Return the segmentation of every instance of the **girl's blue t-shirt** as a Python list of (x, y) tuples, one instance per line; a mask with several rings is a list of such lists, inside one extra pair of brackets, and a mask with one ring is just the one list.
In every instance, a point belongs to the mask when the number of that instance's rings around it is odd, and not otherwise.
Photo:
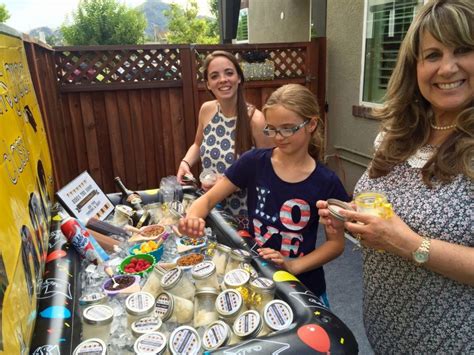
[[(315, 169), (305, 180), (295, 183), (285, 182), (276, 175), (271, 162), (272, 149), (254, 149), (243, 154), (225, 173), (226, 177), (236, 186), (247, 189), (247, 202), (249, 217), (249, 231), (260, 246), (272, 248), (279, 251), (285, 257), (294, 258), (309, 254), (315, 248), (319, 218), (316, 206), (316, 201), (334, 198), (344, 201), (350, 200), (338, 176), (318, 161)], [(306, 287), (318, 296), (324, 293), (326, 289), (323, 267), (318, 268), (296, 276), (304, 283)]]

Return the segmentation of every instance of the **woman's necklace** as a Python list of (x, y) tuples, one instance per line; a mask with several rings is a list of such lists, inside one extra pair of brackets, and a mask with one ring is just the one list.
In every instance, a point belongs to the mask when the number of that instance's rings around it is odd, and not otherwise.
[(456, 123), (455, 123), (451, 125), (442, 126), (438, 126), (432, 123), (431, 121), (430, 126), (435, 130), (440, 130), (438, 131), (449, 130), (455, 128), (456, 128)]

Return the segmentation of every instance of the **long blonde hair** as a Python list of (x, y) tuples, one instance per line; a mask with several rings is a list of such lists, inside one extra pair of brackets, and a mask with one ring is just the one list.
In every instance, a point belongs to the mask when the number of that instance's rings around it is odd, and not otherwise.
[(312, 137), (308, 149), (309, 154), (316, 160), (321, 160), (323, 139), (322, 136), (323, 126), (320, 117), (319, 105), (318, 104), (316, 98), (312, 92), (304, 86), (297, 84), (288, 84), (279, 88), (271, 94), (262, 110), (265, 116), (267, 110), (277, 105), (281, 105), (286, 109), (296, 113), (305, 120), (315, 119), (317, 124), (316, 128), (312, 134)]
[[(426, 32), (430, 33), (435, 39), (447, 46), (474, 48), (474, 2), (470, 0), (432, 0), (421, 8), (411, 25), (402, 43), (397, 62), (388, 85), (384, 107), (374, 114), (383, 120), (382, 131), (385, 132), (383, 141), (377, 151), (369, 169), (369, 177), (373, 178), (383, 176), (389, 173), (395, 165), (406, 160), (428, 141), (430, 133), (431, 105), (420, 93), (416, 79), (416, 68), (419, 57), (421, 36)], [(456, 128), (448, 138), (442, 143), (437, 152), (426, 164), (422, 170), (423, 179), (426, 185), (431, 186), (433, 177), (442, 182), (448, 182), (458, 174), (464, 174), (472, 178), (474, 177), (472, 160), (474, 156), (474, 115), (473, 100), (470, 105), (456, 117)]]

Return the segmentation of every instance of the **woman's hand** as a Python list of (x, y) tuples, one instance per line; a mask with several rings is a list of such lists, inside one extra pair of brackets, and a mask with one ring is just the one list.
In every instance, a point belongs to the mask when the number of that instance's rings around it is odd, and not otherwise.
[(347, 230), (357, 237), (364, 246), (378, 250), (384, 250), (406, 258), (411, 258), (411, 252), (417, 248), (417, 244), (421, 238), (404, 222), (395, 214), (391, 217), (387, 219), (369, 214), (344, 210), (339, 213), (345, 216), (351, 222), (345, 222), (344, 224)]
[(316, 206), (318, 209), (318, 214), (320, 217), (320, 223), (325, 225), (326, 233), (337, 235), (336, 234), (344, 233), (344, 222), (341, 221), (333, 217), (330, 213), (328, 209), (328, 205), (327, 201), (320, 200), (316, 202)]
[(177, 179), (180, 184), (184, 184), (183, 177), (184, 175), (188, 175), (193, 176), (193, 174), (192, 174), (189, 166), (186, 162), (182, 161), (181, 161), (176, 175), (177, 177)]
[(184, 235), (195, 238), (199, 237), (204, 235), (205, 222), (203, 218), (193, 217), (185, 217), (180, 219), (178, 227), (179, 232)]

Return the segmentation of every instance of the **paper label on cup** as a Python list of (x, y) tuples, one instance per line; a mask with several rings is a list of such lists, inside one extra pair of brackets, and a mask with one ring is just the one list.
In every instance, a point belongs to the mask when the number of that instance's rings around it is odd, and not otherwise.
[(154, 315), (162, 319), (166, 318), (167, 316), (170, 312), (170, 308), (172, 304), (171, 296), (170, 295), (166, 293), (161, 293), (157, 298), (155, 302), (155, 304)]
[(137, 333), (146, 333), (154, 331), (156, 331), (161, 327), (162, 323), (161, 318), (150, 317), (146, 317), (140, 319), (132, 324), (132, 330), (136, 332)]
[(98, 322), (105, 322), (112, 319), (114, 314), (114, 312), (112, 308), (108, 306), (104, 305), (95, 305), (89, 307), (84, 310), (83, 316), (86, 321), (97, 323)]
[(88, 339), (79, 344), (75, 349), (73, 355), (78, 355), (82, 354), (89, 355), (104, 355), (106, 352), (106, 347), (105, 343), (101, 340), (100, 339), (92, 338), (93, 339)]
[(221, 321), (218, 321), (207, 329), (203, 335), (202, 343), (203, 341), (203, 347), (207, 350), (212, 350), (216, 349), (221, 346), (224, 341), (229, 338), (229, 328), (226, 324)]
[(158, 332), (150, 332), (139, 337), (135, 342), (134, 349), (137, 354), (157, 354), (161, 352), (166, 346), (166, 339), (164, 335)]
[(220, 314), (225, 315), (229, 315), (234, 313), (241, 308), (243, 300), (239, 292), (232, 290), (225, 290), (219, 294), (217, 298), (215, 303), (216, 309)]
[(168, 287), (172, 287), (175, 283), (179, 281), (179, 280), (182, 276), (182, 269), (178, 268), (174, 268), (163, 275), (162, 282), (163, 287), (167, 288)]
[(183, 326), (178, 328), (171, 334), (170, 343), (170, 348), (174, 354), (196, 354), (199, 352), (201, 345), (200, 339), (198, 334), (192, 327)]
[(267, 278), (262, 277), (258, 277), (250, 282), (251, 285), (257, 288), (262, 289), (271, 289), (275, 287), (275, 283), (271, 280)]
[(251, 255), (248, 251), (241, 249), (235, 249), (237, 250), (232, 251), (236, 254), (244, 258), (250, 258), (251, 256)]
[(237, 287), (245, 284), (249, 281), (250, 277), (249, 273), (246, 271), (242, 269), (235, 269), (230, 271), (225, 275), (224, 280), (225, 284), (229, 286), (230, 287)]
[(251, 310), (252, 311), (247, 311), (240, 315), (235, 321), (233, 326), (234, 332), (237, 336), (242, 337), (248, 336), (257, 331), (261, 324), (261, 318), (258, 312)]
[(147, 292), (137, 292), (130, 295), (126, 300), (126, 309), (134, 313), (138, 313), (145, 312), (151, 309), (154, 305), (154, 297)]
[(194, 266), (192, 270), (192, 276), (197, 278), (199, 279), (204, 278), (212, 274), (216, 269), (216, 268), (215, 264), (211, 261), (204, 261)]
[(264, 320), (268, 327), (275, 331), (280, 330), (286, 329), (292, 324), (293, 320), (293, 313), (291, 308), (286, 302), (279, 300), (275, 300), (270, 302), (265, 306), (264, 311)]

